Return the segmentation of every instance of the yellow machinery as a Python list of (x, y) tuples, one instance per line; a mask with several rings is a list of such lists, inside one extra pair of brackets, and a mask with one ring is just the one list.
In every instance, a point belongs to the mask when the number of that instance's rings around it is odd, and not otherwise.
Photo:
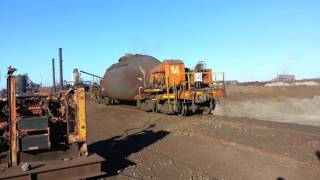
[[(206, 69), (204, 62), (199, 62), (193, 70), (186, 68), (183, 62), (179, 60), (166, 60), (158, 66), (151, 70), (149, 76), (149, 84), (145, 87), (140, 87), (139, 93), (135, 98), (137, 101), (138, 108), (147, 111), (160, 112), (168, 114), (179, 114), (185, 116), (190, 112), (206, 112), (210, 113), (215, 107), (216, 99), (225, 95), (224, 73), (213, 72), (211, 69)], [(219, 75), (221, 76), (220, 80), (217, 80)]]
[(86, 145), (87, 140), (86, 111), (85, 96), (85, 92), (84, 88), (79, 88), (77, 89), (71, 89), (65, 93), (64, 97), (64, 105), (66, 109), (66, 113), (65, 115), (68, 126), (68, 143), (79, 143), (80, 149), (80, 155), (86, 155), (88, 154), (87, 149), (87, 143)]

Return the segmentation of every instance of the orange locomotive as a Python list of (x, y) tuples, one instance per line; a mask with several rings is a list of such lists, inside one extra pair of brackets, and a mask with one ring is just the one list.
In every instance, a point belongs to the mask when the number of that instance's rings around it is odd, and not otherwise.
[[(169, 114), (179, 114), (185, 117), (190, 112), (204, 112), (211, 113), (211, 111), (215, 109), (216, 100), (225, 94), (224, 73), (213, 72), (211, 69), (206, 69), (204, 62), (199, 62), (193, 70), (186, 68), (183, 62), (179, 60), (166, 60), (151, 70), (148, 77), (145, 81), (144, 86), (139, 88), (139, 92), (135, 97), (138, 108), (139, 108), (145, 111), (159, 112)], [(217, 79), (219, 75), (220, 80)]]

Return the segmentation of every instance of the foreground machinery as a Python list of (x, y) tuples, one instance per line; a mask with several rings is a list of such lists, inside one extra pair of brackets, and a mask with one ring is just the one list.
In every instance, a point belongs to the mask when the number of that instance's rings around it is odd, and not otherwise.
[(150, 56), (136, 54), (136, 55), (128, 54), (121, 58), (118, 63), (111, 66), (106, 72), (101, 84), (101, 89), (100, 93), (97, 97), (99, 103), (112, 104), (121, 101), (135, 101), (140, 109), (146, 111), (159, 112), (169, 114), (179, 114), (185, 116), (189, 113), (204, 112), (210, 113), (215, 108), (215, 104), (218, 98), (225, 95), (224, 73), (213, 72), (211, 69), (207, 69), (204, 62), (200, 62), (192, 69), (186, 68), (183, 62), (179, 60), (167, 60), (161, 63), (160, 61)]
[[(32, 94), (16, 96), (16, 77), (12, 75), (15, 69), (9, 67), (8, 76), (8, 93), (6, 99), (1, 101), (0, 131), (1, 135), (0, 153), (1, 153), (0, 179), (52, 179), (59, 175), (59, 179), (79, 179), (101, 175), (101, 161), (104, 160), (96, 155), (88, 155), (87, 144), (87, 134), (85, 98), (85, 92), (83, 88), (73, 88), (54, 94)], [(44, 154), (54, 157), (59, 157), (49, 161), (43, 160)], [(3, 157), (8, 157), (6, 162)]]

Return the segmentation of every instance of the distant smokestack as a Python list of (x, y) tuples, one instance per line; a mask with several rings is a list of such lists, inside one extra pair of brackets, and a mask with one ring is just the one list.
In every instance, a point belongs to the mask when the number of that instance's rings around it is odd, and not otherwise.
[(55, 75), (55, 60), (56, 59), (52, 58), (52, 65), (53, 79), (53, 92), (56, 92), (56, 85), (55, 82), (56, 84)]
[(59, 56), (60, 70), (60, 89), (63, 90), (64, 89), (63, 84), (63, 67), (62, 52), (62, 48), (59, 48)]

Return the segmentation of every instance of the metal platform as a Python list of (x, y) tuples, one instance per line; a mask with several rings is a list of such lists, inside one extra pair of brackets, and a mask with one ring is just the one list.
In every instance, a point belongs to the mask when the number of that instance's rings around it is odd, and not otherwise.
[(30, 163), (31, 165), (31, 170), (27, 171), (28, 172), (23, 172), (20, 166), (17, 167), (4, 169), (4, 171), (0, 173), (0, 179), (30, 180), (42, 180), (57, 179), (61, 180), (68, 179), (82, 179), (104, 175), (101, 168), (101, 163), (106, 160), (95, 153), (87, 157), (76, 158), (71, 160), (65, 160), (46, 162), (34, 162)]

